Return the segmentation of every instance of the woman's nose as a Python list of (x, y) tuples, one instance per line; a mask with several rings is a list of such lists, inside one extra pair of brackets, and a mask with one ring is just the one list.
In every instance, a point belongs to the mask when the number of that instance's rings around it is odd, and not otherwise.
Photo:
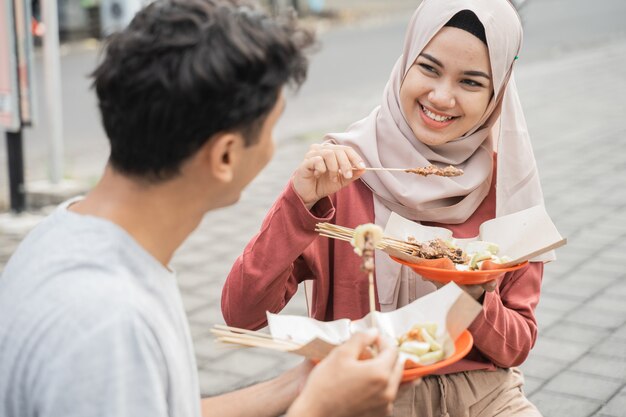
[(428, 96), (430, 103), (434, 106), (442, 110), (450, 109), (454, 107), (456, 103), (453, 95), (451, 89), (447, 86), (441, 85), (432, 89)]

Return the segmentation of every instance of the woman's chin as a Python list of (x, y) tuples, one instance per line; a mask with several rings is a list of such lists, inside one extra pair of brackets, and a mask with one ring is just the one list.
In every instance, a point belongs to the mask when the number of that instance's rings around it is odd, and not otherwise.
[(452, 138), (445, 137), (437, 136), (439, 137), (434, 137), (426, 135), (422, 135), (420, 136), (416, 135), (417, 139), (422, 143), (428, 146), (439, 146), (449, 142), (454, 139)]

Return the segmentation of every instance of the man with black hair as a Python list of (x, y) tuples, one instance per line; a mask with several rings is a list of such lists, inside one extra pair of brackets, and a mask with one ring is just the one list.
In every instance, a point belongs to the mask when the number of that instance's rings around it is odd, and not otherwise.
[[(288, 411), (288, 416), (319, 416), (386, 415), (396, 394), (401, 373), (396, 350), (373, 334), (357, 334), (314, 368), (307, 362), (270, 381), (243, 390), (200, 401), (193, 347), (174, 272), (167, 267), (174, 253), (196, 227), (207, 211), (237, 202), (242, 191), (271, 158), (273, 147), (272, 130), (284, 107), (283, 85), (303, 83), (307, 68), (306, 49), (314, 40), (291, 19), (274, 20), (252, 7), (228, 0), (158, 0), (139, 12), (127, 29), (109, 38), (104, 57), (93, 75), (103, 122), (112, 149), (108, 163), (99, 184), (84, 198), (66, 202), (27, 236), (8, 263), (0, 280), (0, 415), (5, 417), (94, 416), (275, 416)], [(372, 360), (357, 360), (371, 344), (378, 344), (379, 354)]]

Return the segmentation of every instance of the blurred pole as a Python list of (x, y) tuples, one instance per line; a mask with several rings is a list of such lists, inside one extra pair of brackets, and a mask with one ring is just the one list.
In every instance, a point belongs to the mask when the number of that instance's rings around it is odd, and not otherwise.
[(14, 132), (6, 132), (7, 150), (9, 176), (10, 198), (10, 207), (13, 212), (20, 213), (24, 211), (26, 205), (25, 198), (24, 175), (22, 140), (22, 132), (20, 128)]
[(49, 168), (50, 180), (53, 185), (59, 184), (62, 179), (63, 173), (63, 121), (61, 93), (60, 62), (58, 15), (57, 0), (46, 0), (41, 2), (42, 12), (42, 16), (46, 29), (43, 37), (44, 55), (44, 79), (46, 94), (47, 114), (51, 125), (49, 150)]
[(293, 0), (291, 1), (293, 9), (297, 12), (297, 15), (300, 16), (301, 14), (301, 12), (299, 2), (298, 0)]
[(278, 13), (278, 7), (277, 0), (269, 0), (269, 8), (272, 15), (276, 16)]
[[(285, 8), (280, 0), (268, 0), (268, 5), (269, 9), (274, 16), (279, 15)], [(299, 0), (288, 0), (292, 7), (296, 12), (299, 17), (302, 12)]]

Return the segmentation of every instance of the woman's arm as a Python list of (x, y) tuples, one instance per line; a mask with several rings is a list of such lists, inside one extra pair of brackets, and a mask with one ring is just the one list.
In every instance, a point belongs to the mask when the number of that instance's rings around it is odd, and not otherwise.
[(330, 144), (316, 145), (311, 146), (303, 161), (295, 172), (289, 185), (265, 218), (260, 232), (250, 242), (236, 262), (227, 278), (222, 294), (222, 311), (226, 324), (253, 329), (263, 327), (266, 323), (266, 311), (279, 312), (286, 304), (296, 291), (299, 283), (306, 279), (312, 279), (312, 272), (301, 255), (317, 236), (315, 229), (316, 223), (330, 220), (334, 215), (334, 207), (328, 197), (358, 179), (365, 171), (363, 162), (352, 148)]
[(273, 206), (264, 220), (260, 231), (248, 244), (243, 253), (235, 262), (226, 280), (222, 293), (222, 311), (226, 324), (233, 326), (252, 329), (257, 329), (266, 325), (266, 311), (279, 312), (296, 292), (298, 284), (304, 280), (311, 277), (312, 273), (301, 255), (318, 236), (314, 229), (316, 223), (330, 220), (334, 214), (334, 208), (329, 198), (322, 199), (309, 211), (293, 188), (291, 181), (286, 189)]
[(494, 291), (485, 293), (483, 303), (483, 311), (474, 321), (469, 328), (474, 338), (475, 347), (485, 356), (498, 366), (507, 368), (520, 365), (527, 357), (535, 343), (537, 335), (537, 325), (534, 310), (539, 300), (541, 283), (543, 272), (543, 262), (533, 262), (527, 266), (504, 277), (503, 284)]

